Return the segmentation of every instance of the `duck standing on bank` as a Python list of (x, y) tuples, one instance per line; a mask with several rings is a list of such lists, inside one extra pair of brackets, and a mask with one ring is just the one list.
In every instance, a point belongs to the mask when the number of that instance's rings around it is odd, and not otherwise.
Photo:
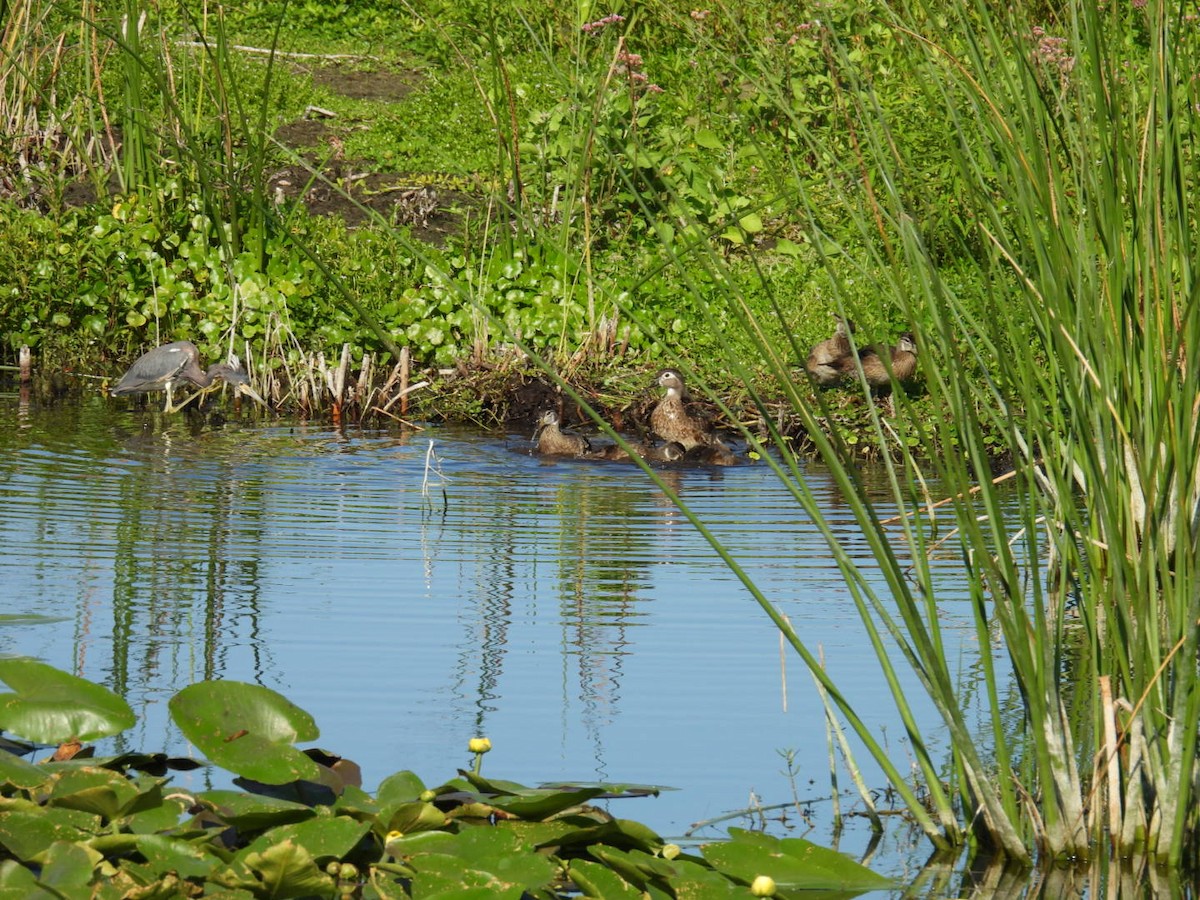
[(837, 317), (837, 324), (832, 337), (817, 344), (810, 350), (806, 363), (806, 370), (815, 382), (822, 387), (834, 386), (842, 381), (846, 374), (841, 364), (852, 357), (850, 334), (856, 330), (853, 321), (847, 318)]
[[(904, 333), (895, 347), (869, 347), (861, 350), (858, 360), (873, 396), (888, 399), (889, 413), (895, 415), (894, 399), (891, 395), (893, 384), (905, 385), (914, 378), (917, 370), (917, 346), (913, 333)], [(854, 376), (856, 366), (854, 357), (850, 357), (842, 364), (848, 377)]]
[(665, 390), (665, 395), (652, 411), (650, 422), (652, 432), (665, 441), (678, 443), (687, 451), (699, 446), (706, 446), (713, 440), (705, 424), (688, 413), (683, 401), (685, 388), (682, 375), (675, 369), (663, 369), (657, 379), (657, 384)]
[[(917, 347), (913, 333), (904, 333), (895, 347), (868, 347), (860, 351), (859, 359), (867, 382), (877, 395), (883, 396), (889, 393), (893, 384), (905, 384), (911, 381), (916, 374), (917, 362)], [(838, 365), (846, 375), (852, 375), (856, 367), (853, 357), (849, 357)]]
[(590, 444), (586, 438), (580, 435), (565, 433), (560, 429), (560, 419), (556, 410), (548, 409), (539, 416), (534, 436), (538, 452), (544, 455), (578, 457), (590, 456), (592, 450)]

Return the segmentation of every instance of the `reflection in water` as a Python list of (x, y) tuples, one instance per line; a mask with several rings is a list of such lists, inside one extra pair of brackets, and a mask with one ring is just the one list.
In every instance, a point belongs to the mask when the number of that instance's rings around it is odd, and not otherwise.
[[(685, 790), (618, 810), (673, 835), (696, 821), (742, 805), (751, 790), (773, 803), (791, 796), (777, 750), (795, 748), (801, 781), (816, 799), (828, 792), (822, 712), (799, 663), (788, 665), (788, 711), (782, 710), (778, 637), (757, 606), (661, 490), (630, 464), (535, 459), (525, 436), (510, 441), (450, 430), (340, 434), (323, 428), (284, 424), (193, 426), (186, 417), (122, 410), (98, 399), (79, 407), (47, 410), (0, 405), (1, 582), (20, 610), (46, 616), (0, 627), (0, 652), (29, 654), (115, 688), (139, 711), (139, 726), (118, 741), (119, 749), (188, 751), (169, 723), (165, 701), (183, 686), (206, 677), (253, 681), (275, 688), (312, 713), (323, 730), (322, 745), (362, 763), (368, 789), (390, 772), (409, 767), (431, 782), (468, 763), (467, 738), (486, 733), (498, 749), (486, 761), (491, 774), (532, 783), (553, 778), (667, 783)], [(875, 665), (865, 665), (855, 610), (821, 535), (764, 465), (671, 471), (664, 476), (794, 623), (811, 647), (823, 649), (832, 673), (874, 727), (901, 737)], [(804, 476), (853, 553), (866, 560), (866, 550), (829, 480), (813, 468)], [(968, 677), (978, 658), (968, 604), (943, 601), (944, 622)], [(913, 682), (910, 695), (925, 722), (936, 721)]]

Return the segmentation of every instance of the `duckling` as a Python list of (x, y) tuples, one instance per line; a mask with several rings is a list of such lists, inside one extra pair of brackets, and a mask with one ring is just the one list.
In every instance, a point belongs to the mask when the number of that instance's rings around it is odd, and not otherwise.
[(682, 445), (675, 441), (671, 441), (659, 446), (642, 446), (639, 451), (647, 461), (668, 463), (677, 462), (683, 459), (686, 453)]
[(810, 351), (806, 363), (806, 370), (817, 384), (824, 387), (833, 386), (842, 381), (846, 373), (838, 367), (841, 361), (851, 356), (851, 348), (849, 337), (855, 330), (854, 322), (847, 318), (837, 317), (837, 325), (832, 337), (815, 345)]
[(719, 441), (707, 446), (700, 446), (687, 451), (683, 458), (685, 463), (707, 466), (728, 466), (737, 465), (738, 461), (734, 453), (725, 445)]
[(587, 439), (580, 435), (564, 433), (559, 426), (560, 419), (556, 410), (548, 409), (539, 416), (534, 436), (538, 452), (544, 455), (582, 457), (591, 454), (591, 446)]
[(684, 459), (686, 452), (680, 443), (671, 441), (657, 446), (646, 443), (631, 445), (632, 453), (626, 451), (618, 445), (611, 445), (602, 449), (594, 454), (596, 458), (617, 461), (626, 461), (632, 459), (635, 454), (649, 462), (674, 463)]
[(699, 446), (711, 446), (714, 442), (719, 443), (708, 431), (703, 423), (689, 414), (683, 404), (684, 382), (680, 373), (673, 369), (665, 369), (658, 375), (657, 384), (666, 389), (666, 394), (652, 412), (650, 420), (651, 430), (665, 441), (678, 443), (687, 451)]

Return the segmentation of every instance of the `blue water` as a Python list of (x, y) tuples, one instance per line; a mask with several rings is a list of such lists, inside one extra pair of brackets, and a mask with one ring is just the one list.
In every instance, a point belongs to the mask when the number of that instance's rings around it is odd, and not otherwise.
[[(358, 761), (368, 790), (393, 771), (409, 768), (434, 785), (470, 763), (467, 740), (485, 734), (494, 745), (483, 773), (532, 784), (564, 780), (652, 783), (678, 788), (657, 798), (616, 803), (613, 810), (679, 839), (696, 823), (752, 806), (811, 800), (813, 832), (795, 809), (765, 813), (768, 828), (829, 843), (830, 756), (822, 707), (810, 676), (743, 585), (657, 484), (631, 464), (544, 460), (530, 454), (528, 438), (448, 429), (337, 432), (325, 426), (250, 420), (213, 427), (93, 400), (77, 406), (30, 412), (0, 398), (0, 580), (3, 590), (0, 653), (33, 656), (119, 691), (139, 713), (139, 725), (114, 741), (115, 748), (191, 752), (169, 720), (166, 701), (188, 683), (207, 678), (246, 680), (275, 688), (314, 716), (322, 731), (320, 746)], [(912, 754), (848, 591), (821, 534), (768, 466), (760, 462), (732, 468), (669, 470), (662, 475), (797, 629), (905, 772)], [(950, 653), (969, 685), (979, 653), (959, 567), (952, 557), (939, 562), (939, 610)], [(870, 575), (875, 566), (827, 473), (810, 463), (803, 475), (837, 534)], [(921, 864), (930, 846), (905, 829), (892, 829), (870, 865), (903, 878)], [(903, 686), (937, 751), (938, 719), (910, 675)], [(853, 819), (839, 846), (856, 856), (867, 847), (866, 825)], [(718, 838), (726, 824), (758, 825), (759, 816), (741, 815), (697, 835)], [(861, 753), (858, 760), (870, 787), (884, 787), (878, 769)], [(203, 771), (181, 777), (202, 786), (220, 774)]]

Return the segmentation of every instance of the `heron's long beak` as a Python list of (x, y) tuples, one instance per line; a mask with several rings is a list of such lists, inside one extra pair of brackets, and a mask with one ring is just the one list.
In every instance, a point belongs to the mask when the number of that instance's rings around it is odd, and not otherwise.
[(247, 383), (239, 382), (234, 385), (235, 394), (245, 395), (266, 408), (267, 404), (263, 398)]

